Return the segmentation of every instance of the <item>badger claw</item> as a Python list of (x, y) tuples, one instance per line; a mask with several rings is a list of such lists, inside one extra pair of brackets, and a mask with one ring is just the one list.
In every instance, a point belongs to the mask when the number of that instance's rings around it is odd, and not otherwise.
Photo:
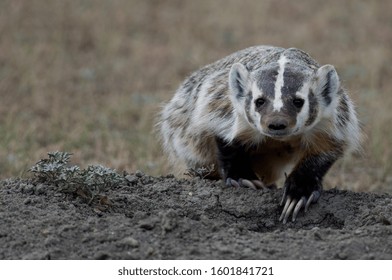
[(261, 189), (266, 188), (265, 184), (261, 181), (259, 180), (252, 180), (251, 182), (255, 185), (256, 189)]
[(294, 207), (297, 202), (297, 201), (294, 197), (294, 199), (289, 196), (288, 196), (284, 207), (280, 217), (279, 220), (279, 221), (283, 221), (283, 224), (286, 224), (287, 220), (291, 213)]
[(293, 198), (289, 195), (287, 195), (287, 192), (285, 188), (281, 204), (282, 205), (285, 201), (285, 204), (283, 210), (279, 219), (279, 221), (283, 221), (283, 224), (286, 224), (288, 219), (292, 213), (292, 221), (294, 222), (296, 219), (298, 214), (303, 207), (306, 214), (311, 203), (316, 203), (320, 196), (320, 191), (313, 191), (310, 195), (308, 199), (304, 196), (303, 196), (299, 199)]
[(241, 186), (251, 188), (257, 190), (257, 189), (261, 189), (265, 187), (263, 183), (261, 181), (257, 180), (251, 180), (243, 179), (239, 179), (239, 182)]
[(306, 203), (306, 198), (304, 197), (302, 197), (297, 203), (295, 207), (293, 212), (292, 219), (293, 223), (295, 221), (298, 214), (300, 210)]
[(309, 197), (309, 198), (305, 206), (305, 211), (304, 209), (305, 214), (307, 212), (309, 207), (311, 203), (313, 203), (317, 202), (321, 194), (319, 191), (313, 191)]
[(284, 187), (283, 192), (282, 198), (280, 203), (280, 207), (281, 205), (282, 207), (285, 202), (287, 198), (287, 187)]
[(226, 186), (239, 188), (240, 187), (246, 187), (251, 188), (257, 190), (257, 189), (261, 189), (265, 187), (263, 183), (261, 181), (257, 180), (250, 180), (239, 178), (241, 179), (235, 180), (231, 178), (227, 178), (226, 181)]
[(227, 178), (225, 184), (226, 182), (226, 186), (230, 187), (234, 187), (239, 188), (240, 186), (240, 185), (236, 180), (229, 178)]

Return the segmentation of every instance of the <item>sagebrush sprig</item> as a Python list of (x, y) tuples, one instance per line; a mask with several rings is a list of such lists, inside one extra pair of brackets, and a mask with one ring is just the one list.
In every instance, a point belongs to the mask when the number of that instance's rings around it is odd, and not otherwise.
[(74, 165), (69, 165), (69, 161), (72, 154), (70, 153), (57, 151), (48, 153), (48, 159), (42, 159), (29, 169), (40, 182), (58, 186), (60, 191), (79, 194), (89, 199), (89, 203), (97, 196), (108, 188), (124, 183), (124, 178), (114, 170), (100, 165), (89, 165), (86, 169), (82, 169), (78, 166)]
[(81, 184), (84, 186), (84, 190), (87, 192), (89, 196), (94, 197), (105, 190), (120, 184), (124, 182), (124, 178), (117, 173), (116, 171), (101, 165), (89, 165), (86, 170), (81, 170), (80, 175), (78, 179), (82, 180)]
[(75, 166), (68, 167), (68, 163), (70, 158), (72, 154), (65, 152), (60, 152), (48, 152), (48, 159), (42, 159), (29, 169), (30, 172), (34, 173), (37, 178), (41, 181), (48, 182), (55, 184), (57, 184), (67, 179), (68, 176), (65, 176), (69, 173), (73, 173), (77, 172), (80, 168)]

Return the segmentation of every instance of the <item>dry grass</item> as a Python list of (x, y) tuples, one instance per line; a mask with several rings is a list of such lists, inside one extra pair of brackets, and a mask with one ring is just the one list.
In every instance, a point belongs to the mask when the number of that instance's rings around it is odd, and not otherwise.
[(392, 185), (392, 132), (390, 125), (392, 118), (392, 81), (392, 5), (392, 1), (234, 1), (149, 1), (107, 0), (85, 1), (4, 0), (0, 4), (0, 177), (5, 178), (22, 174), (48, 151), (63, 150), (74, 153), (74, 163), (83, 165), (99, 163), (115, 168), (130, 171), (140, 169), (152, 174), (169, 173), (156, 138), (152, 134), (154, 119), (162, 100), (168, 100), (182, 79), (193, 70), (237, 50), (251, 45), (266, 44), (303, 48), (322, 63), (334, 64), (357, 104), (367, 137), (362, 155), (340, 162), (332, 171), (327, 184), (332, 185), (338, 184), (356, 190), (383, 190)]

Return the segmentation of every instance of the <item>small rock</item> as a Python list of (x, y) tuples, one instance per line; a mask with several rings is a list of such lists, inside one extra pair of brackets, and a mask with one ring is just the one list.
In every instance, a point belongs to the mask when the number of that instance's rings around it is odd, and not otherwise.
[(120, 243), (127, 245), (128, 245), (133, 248), (139, 247), (139, 241), (135, 239), (132, 237), (126, 237), (120, 241), (122, 242)]
[(146, 175), (142, 172), (143, 171), (138, 170), (135, 172), (135, 176), (140, 178)]
[(216, 248), (223, 254), (228, 254), (232, 253), (232, 249), (229, 247), (225, 245), (221, 245)]
[(125, 176), (125, 178), (128, 182), (132, 184), (137, 183), (138, 179), (135, 175), (129, 175)]
[(156, 220), (149, 218), (144, 220), (143, 220), (139, 222), (139, 227), (146, 230), (152, 230), (155, 226)]
[(31, 198), (28, 198), (26, 199), (22, 202), (26, 205), (30, 204), (31, 202)]

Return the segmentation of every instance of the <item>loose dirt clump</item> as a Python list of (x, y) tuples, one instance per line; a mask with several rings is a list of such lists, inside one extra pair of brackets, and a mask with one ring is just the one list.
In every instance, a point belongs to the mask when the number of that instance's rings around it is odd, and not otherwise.
[(306, 216), (302, 212), (295, 223), (281, 224), (278, 220), (281, 210), (279, 203), (282, 193), (281, 189), (256, 190), (243, 188), (225, 188), (219, 182), (196, 178), (192, 179), (177, 179), (172, 176), (152, 177), (139, 172), (125, 176), (125, 182), (105, 190), (98, 199), (88, 203), (83, 197), (73, 193), (60, 192), (56, 186), (39, 183), (35, 180), (10, 179), (0, 182), (0, 259), (392, 259), (392, 196), (388, 194), (358, 193), (333, 189), (325, 191), (317, 204), (312, 205)]

